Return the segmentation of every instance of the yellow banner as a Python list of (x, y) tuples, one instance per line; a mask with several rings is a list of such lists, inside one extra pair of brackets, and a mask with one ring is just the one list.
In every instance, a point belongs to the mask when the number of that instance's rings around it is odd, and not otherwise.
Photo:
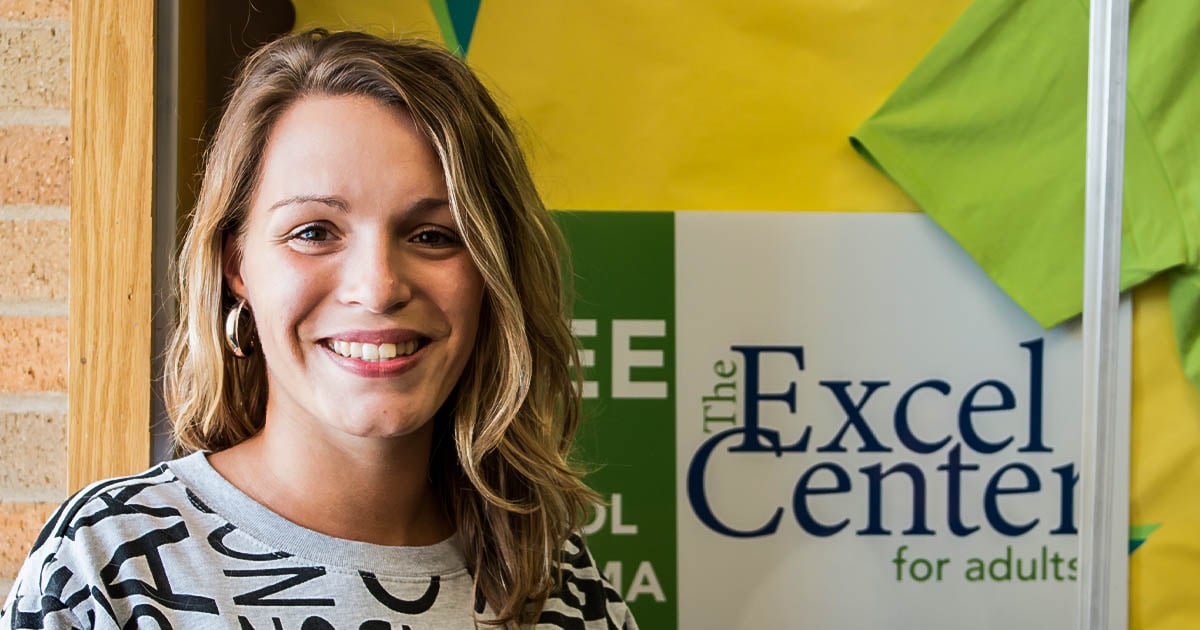
[[(915, 203), (852, 150), (846, 137), (881, 104), (967, 6), (969, 0), (761, 0), (481, 1), (470, 29), (456, 27), (445, 1), (296, 0), (297, 27), (349, 28), (443, 40), (443, 32), (458, 29), (451, 37), (517, 122), (542, 192), (551, 209), (581, 210), (916, 211)], [(1195, 585), (1200, 572), (1200, 397), (1183, 375), (1173, 337), (1163, 282), (1155, 281), (1135, 291), (1131, 494), (1130, 627), (1140, 630), (1180, 630), (1200, 627), (1200, 602)]]

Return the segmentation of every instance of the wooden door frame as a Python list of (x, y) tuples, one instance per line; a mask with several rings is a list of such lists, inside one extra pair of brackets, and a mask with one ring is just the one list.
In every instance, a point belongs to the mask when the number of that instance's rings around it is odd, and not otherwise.
[(152, 370), (152, 298), (155, 137), (155, 0), (73, 0), (71, 12), (71, 183), (68, 402), (68, 477), (71, 492), (97, 479), (142, 471), (150, 462), (150, 421)]
[(291, 29), (295, 14), (289, 0), (73, 0), (71, 15), (72, 59), (71, 185), (68, 402), (68, 478), (71, 492), (98, 479), (141, 472), (154, 460), (172, 455), (164, 429), (167, 413), (155, 387), (175, 307), (169, 274), (179, 228), (186, 222), (176, 209), (192, 207), (206, 128), (212, 126), (236, 65), (253, 47)]

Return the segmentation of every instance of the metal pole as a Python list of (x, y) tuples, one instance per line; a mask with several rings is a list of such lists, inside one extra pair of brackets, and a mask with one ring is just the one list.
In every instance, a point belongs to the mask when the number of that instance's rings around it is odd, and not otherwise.
[(1127, 589), (1113, 583), (1114, 544), (1124, 544), (1114, 531), (1110, 508), (1112, 499), (1123, 500), (1127, 493), (1118, 491), (1112, 465), (1117, 453), (1117, 427), (1129, 418), (1118, 418), (1117, 345), (1124, 151), (1129, 0), (1091, 0), (1090, 25), (1087, 148), (1085, 270), (1083, 314), (1083, 383), (1082, 480), (1081, 563), (1078, 624), (1079, 630), (1107, 630), (1126, 627), (1127, 619), (1110, 619), (1110, 599), (1127, 597)]

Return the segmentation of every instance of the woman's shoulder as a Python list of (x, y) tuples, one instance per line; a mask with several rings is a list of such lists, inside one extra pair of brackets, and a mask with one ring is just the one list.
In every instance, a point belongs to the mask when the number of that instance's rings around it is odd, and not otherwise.
[(144, 521), (160, 521), (163, 517), (182, 516), (181, 511), (189, 502), (190, 494), (181, 484), (168, 463), (160, 463), (141, 473), (107, 479), (95, 482), (78, 491), (60, 505), (45, 525), (33, 545), (34, 554), (45, 547), (75, 541), (85, 534), (93, 534), (112, 529), (126, 530), (140, 525)]
[(637, 626), (627, 605), (597, 565), (594, 557), (588, 549), (582, 535), (573, 532), (567, 539), (562, 548), (558, 562), (561, 578), (558, 587), (549, 597), (538, 620), (538, 627), (568, 627), (591, 628), (590, 621), (598, 628), (616, 628), (624, 630), (636, 630)]
[[(11, 615), (13, 627), (63, 627), (76, 621), (72, 604), (90, 598), (93, 585), (115, 581), (115, 574), (126, 560), (145, 556), (148, 561), (154, 546), (187, 536), (185, 521), (189, 514), (201, 511), (168, 463), (162, 463), (140, 473), (97, 481), (76, 492), (59, 506), (40, 531), (0, 613), (0, 623)], [(27, 610), (22, 600), (34, 603), (35, 607)], [(28, 622), (35, 625), (18, 625), (18, 619)]]

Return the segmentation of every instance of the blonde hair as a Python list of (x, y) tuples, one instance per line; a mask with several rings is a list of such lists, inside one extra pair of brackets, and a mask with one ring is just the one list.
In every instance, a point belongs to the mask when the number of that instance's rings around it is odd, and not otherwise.
[(468, 366), (436, 422), (430, 473), (462, 540), (478, 593), (497, 614), (488, 622), (512, 626), (532, 622), (555, 585), (557, 561), (567, 536), (580, 525), (585, 506), (596, 498), (567, 459), (580, 414), (576, 347), (567, 322), (569, 301), (564, 281), (563, 239), (538, 195), (512, 129), (486, 89), (461, 60), (435, 45), (419, 41), (389, 41), (361, 33), (311, 31), (283, 37), (258, 50), (246, 61), (207, 154), (204, 177), (178, 266), (180, 317), (168, 350), (165, 392), (178, 447), (189, 450), (222, 450), (245, 440), (262, 428), (266, 404), (266, 373), (261, 354), (238, 360), (223, 349), (223, 318), (235, 301), (222, 276), (222, 250), (227, 238), (235, 238), (244, 224), (270, 129), (289, 105), (308, 95), (366, 95), (408, 113), (429, 140), (445, 172), (451, 211), (486, 286), (478, 339)]

